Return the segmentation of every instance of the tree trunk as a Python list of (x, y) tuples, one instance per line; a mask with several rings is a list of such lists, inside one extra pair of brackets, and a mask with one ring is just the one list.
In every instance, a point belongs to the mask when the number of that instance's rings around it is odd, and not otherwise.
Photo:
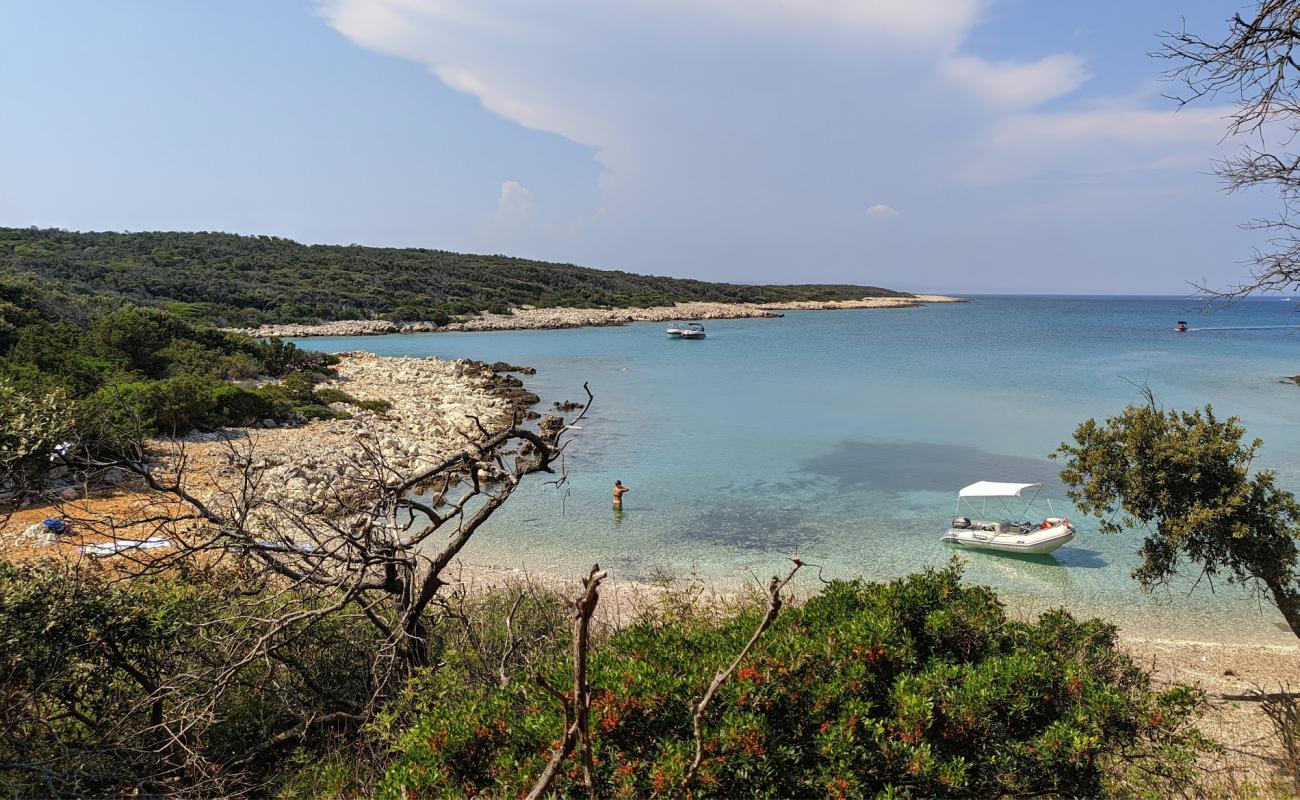
[(1288, 626), (1295, 636), (1300, 637), (1300, 588), (1270, 579), (1265, 579), (1265, 583), (1273, 597), (1274, 603), (1281, 612)]

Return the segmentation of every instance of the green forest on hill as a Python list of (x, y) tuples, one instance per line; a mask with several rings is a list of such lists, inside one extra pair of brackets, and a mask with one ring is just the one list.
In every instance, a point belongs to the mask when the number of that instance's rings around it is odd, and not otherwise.
[(850, 299), (905, 294), (876, 287), (844, 285), (743, 285), (641, 275), (495, 255), (471, 255), (426, 249), (301, 244), (284, 238), (203, 232), (81, 233), (54, 229), (0, 228), (0, 273), (56, 283), (69, 292), (113, 296), (167, 309), (188, 320), (224, 327), (250, 326), (267, 323), (379, 318), (444, 321), (452, 315), (481, 311), (505, 312), (510, 306), (624, 307), (658, 305), (681, 301), (756, 302)]

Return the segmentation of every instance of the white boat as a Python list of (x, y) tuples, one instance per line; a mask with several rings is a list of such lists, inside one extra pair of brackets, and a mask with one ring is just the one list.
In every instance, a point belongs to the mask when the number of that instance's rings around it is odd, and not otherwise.
[(669, 337), (676, 338), (680, 338), (685, 328), (682, 323), (674, 323), (667, 328), (666, 332)]
[[(1015, 483), (980, 481), (959, 490), (956, 513), (951, 528), (943, 535), (943, 541), (967, 548), (1024, 554), (1043, 554), (1051, 552), (1074, 539), (1076, 530), (1067, 518), (1055, 516), (1050, 499), (1046, 500), (1050, 516), (1034, 522), (1030, 511), (1043, 486), (1039, 483)], [(979, 502), (979, 517), (987, 517), (988, 500), (996, 500), (1005, 516), (995, 520), (974, 518), (962, 515), (964, 503), (975, 514), (974, 505)], [(1033, 491), (1021, 508), (1013, 510), (1012, 505), (1019, 506), (1012, 498), (1024, 499), (1024, 492)]]
[(687, 326), (680, 331), (680, 338), (685, 339), (701, 339), (705, 338), (705, 332), (703, 326), (699, 323), (692, 322), (687, 324)]

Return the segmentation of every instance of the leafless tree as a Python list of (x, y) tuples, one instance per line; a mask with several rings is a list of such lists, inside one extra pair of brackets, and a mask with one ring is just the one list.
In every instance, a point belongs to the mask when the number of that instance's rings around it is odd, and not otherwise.
[[(430, 627), (451, 609), (443, 591), (454, 579), (447, 570), (475, 534), (530, 474), (551, 473), (556, 486), (566, 483), (561, 461), (572, 432), (591, 404), (590, 391), (583, 412), (570, 421), (555, 418), (535, 431), (518, 419), (494, 433), (475, 420), (478, 431), (461, 450), (425, 468), (409, 472), (364, 437), (347, 461), (332, 466), (340, 478), (310, 497), (292, 496), (270, 481), (255, 446), (236, 438), (224, 443), (228, 472), (219, 489), (201, 488), (191, 450), (180, 444), (164, 459), (149, 458), (143, 445), (113, 460), (87, 457), (75, 466), (84, 473), (119, 469), (134, 476), (146, 489), (148, 503), (128, 519), (79, 518), (74, 506), (65, 510), (76, 528), (118, 541), (128, 548), (112, 558), (112, 566), (126, 578), (173, 571), (220, 571), (238, 577), (222, 617), (205, 621), (197, 639), (207, 645), (182, 674), (151, 676), (141, 685), (155, 709), (149, 745), (173, 762), (187, 765), (187, 789), (228, 793), (257, 790), (238, 783), (239, 770), (320, 733), (355, 731), (418, 669), (435, 666)], [(202, 746), (204, 731), (214, 722), (222, 698), (258, 669), (268, 676), (284, 672), (322, 699), (308, 714), (286, 707), (299, 721), (268, 740), (250, 743), (248, 751), (220, 764), (211, 764)], [(336, 692), (300, 661), (303, 640), (333, 626), (368, 632), (356, 648), (368, 669), (365, 696)], [(514, 650), (513, 611), (507, 615), (507, 644), (495, 666), (497, 680), (508, 681)], [(151, 550), (139, 543), (164, 539), (169, 546)], [(210, 786), (194, 783), (195, 775), (212, 775)]]
[(1267, 246), (1254, 252), (1249, 280), (1228, 289), (1197, 286), (1212, 296), (1230, 300), (1258, 291), (1287, 293), (1300, 289), (1300, 227), (1295, 216), (1300, 200), (1300, 158), (1293, 146), (1300, 129), (1300, 66), (1293, 51), (1300, 42), (1300, 3), (1296, 0), (1258, 0), (1250, 12), (1232, 17), (1226, 36), (1207, 39), (1186, 30), (1165, 33), (1163, 46), (1155, 55), (1175, 63), (1167, 76), (1184, 87), (1175, 98), (1181, 105), (1215, 98), (1227, 100), (1234, 108), (1227, 121), (1227, 138), (1241, 137), (1243, 144), (1239, 154), (1214, 162), (1214, 169), (1231, 193), (1257, 187), (1277, 192), (1283, 208), (1277, 217), (1252, 221), (1245, 226), (1268, 233)]

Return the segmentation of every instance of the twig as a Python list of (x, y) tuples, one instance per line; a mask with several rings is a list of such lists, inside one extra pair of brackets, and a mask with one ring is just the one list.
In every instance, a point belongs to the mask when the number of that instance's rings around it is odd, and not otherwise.
[(499, 662), (498, 671), (499, 685), (503, 688), (507, 687), (510, 679), (506, 671), (507, 663), (516, 651), (518, 643), (514, 636), (513, 627), (513, 619), (526, 597), (526, 592), (521, 590), (505, 620), (506, 634), (506, 644)]
[(717, 673), (708, 689), (699, 702), (692, 708), (695, 745), (694, 759), (681, 783), (683, 790), (688, 786), (702, 763), (703, 755), (703, 741), (702, 718), (710, 702), (722, 684), (730, 677), (753, 648), (761, 636), (773, 622), (783, 605), (781, 594), (783, 589), (803, 565), (803, 561), (794, 558), (793, 567), (784, 579), (775, 575), (771, 577), (768, 590), (768, 606), (763, 618), (744, 647), (727, 668)]
[[(600, 570), (598, 565), (593, 565), (588, 577), (583, 579), (583, 592), (575, 598), (573, 650), (573, 688), (571, 696), (566, 698), (539, 678), (539, 684), (553, 696), (559, 696), (564, 704), (566, 729), (560, 742), (538, 780), (525, 800), (537, 800), (549, 791), (561, 765), (576, 745), (580, 745), (583, 765), (583, 781), (590, 797), (595, 798), (594, 767), (589, 734), (590, 689), (586, 680), (590, 621), (599, 599), (598, 590), (607, 573)], [(569, 722), (570, 709), (573, 719)]]

